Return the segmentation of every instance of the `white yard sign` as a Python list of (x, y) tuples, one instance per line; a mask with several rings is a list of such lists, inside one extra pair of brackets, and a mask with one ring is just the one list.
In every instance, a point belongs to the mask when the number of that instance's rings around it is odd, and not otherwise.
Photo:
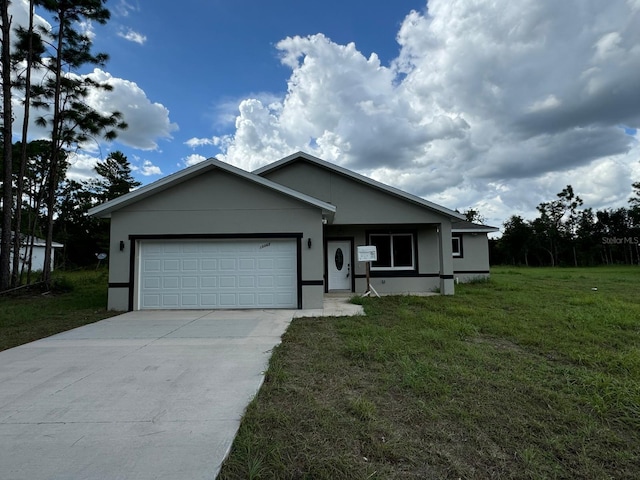
[(379, 297), (378, 293), (373, 287), (370, 282), (370, 266), (371, 262), (377, 260), (377, 251), (376, 246), (358, 246), (357, 249), (358, 261), (366, 262), (366, 276), (367, 290), (362, 296), (370, 296), (372, 291), (375, 295)]
[(377, 260), (377, 251), (376, 246), (357, 246), (358, 261), (366, 262), (375, 261)]

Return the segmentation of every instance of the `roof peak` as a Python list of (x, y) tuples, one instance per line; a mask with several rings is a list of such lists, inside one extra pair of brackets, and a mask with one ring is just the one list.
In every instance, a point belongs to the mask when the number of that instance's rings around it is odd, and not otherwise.
[(454, 219), (464, 220), (465, 217), (461, 214), (445, 207), (399, 189), (375, 180), (346, 168), (324, 160), (302, 151), (299, 151), (272, 163), (259, 168), (253, 171), (254, 174), (262, 176), (267, 173), (277, 170), (300, 159), (307, 161), (355, 180), (391, 194), (448, 216)]

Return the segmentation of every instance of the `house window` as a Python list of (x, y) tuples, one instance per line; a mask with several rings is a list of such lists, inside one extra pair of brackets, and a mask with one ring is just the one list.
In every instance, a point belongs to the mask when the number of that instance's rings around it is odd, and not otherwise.
[(462, 236), (460, 235), (453, 235), (452, 238), (452, 253), (453, 257), (463, 257), (463, 253)]
[(401, 233), (379, 234), (369, 234), (369, 244), (377, 247), (377, 261), (372, 262), (371, 267), (372, 270), (415, 270), (414, 235), (410, 233)]

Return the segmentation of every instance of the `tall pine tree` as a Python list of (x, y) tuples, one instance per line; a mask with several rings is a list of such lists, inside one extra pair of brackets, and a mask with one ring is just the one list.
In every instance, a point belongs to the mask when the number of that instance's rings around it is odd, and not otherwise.
[(11, 19), (9, 15), (9, 0), (0, 0), (0, 8), (2, 43), (1, 49), (2, 103), (2, 128), (0, 134), (2, 141), (3, 166), (2, 171), (2, 221), (0, 225), (0, 290), (6, 290), (10, 284), (11, 243), (11, 224), (13, 207), (12, 188), (13, 161), (12, 156), (12, 128), (13, 118), (11, 96), (12, 81), (11, 64)]
[(90, 89), (110, 89), (110, 85), (98, 83), (86, 77), (71, 75), (87, 64), (103, 65), (109, 57), (102, 53), (95, 54), (91, 52), (92, 44), (90, 37), (78, 30), (78, 26), (83, 22), (106, 23), (110, 17), (110, 11), (104, 7), (106, 0), (38, 0), (37, 4), (45, 8), (53, 17), (57, 23), (48, 33), (49, 41), (52, 46), (48, 67), (52, 75), (48, 77), (44, 85), (45, 92), (39, 105), (48, 107), (51, 115), (39, 117), (38, 123), (51, 129), (50, 176), (50, 189), (47, 195), (47, 229), (43, 281), (49, 285), (51, 277), (51, 262), (53, 234), (54, 211), (58, 186), (61, 180), (65, 149), (80, 145), (92, 138), (100, 136), (109, 140), (114, 139), (117, 135), (117, 130), (126, 128), (119, 112), (103, 114), (90, 107), (85, 101)]

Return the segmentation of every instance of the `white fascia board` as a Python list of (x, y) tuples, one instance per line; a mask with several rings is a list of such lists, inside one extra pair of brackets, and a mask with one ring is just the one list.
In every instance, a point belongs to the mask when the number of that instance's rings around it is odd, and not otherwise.
[(499, 228), (487, 225), (471, 222), (465, 220), (461, 222), (456, 222), (452, 223), (452, 233), (490, 233), (499, 231)]
[(265, 173), (279, 168), (298, 158), (302, 158), (330, 170), (334, 171), (357, 181), (381, 190), (396, 196), (450, 217), (463, 220), (466, 218), (464, 215), (424, 199), (391, 186), (382, 183), (347, 169), (300, 151), (256, 170), (253, 173), (260, 176)]
[(169, 175), (149, 184), (109, 201), (88, 210), (87, 214), (90, 216), (96, 216), (100, 218), (108, 218), (111, 212), (149, 196), (160, 192), (189, 178), (196, 175), (202, 170), (210, 168), (212, 163), (212, 158)]
[(264, 178), (231, 165), (214, 158), (209, 159), (165, 177), (131, 192), (92, 208), (88, 211), (88, 215), (104, 218), (108, 218), (111, 212), (169, 188), (200, 174), (204, 171), (217, 168), (292, 197), (303, 202), (319, 208), (326, 214), (334, 214), (336, 210), (335, 206), (297, 191), (288, 188)]
[(490, 233), (499, 231), (499, 229), (494, 227), (487, 227), (485, 228), (480, 228), (474, 229), (462, 228), (460, 229), (452, 228), (452, 233)]

